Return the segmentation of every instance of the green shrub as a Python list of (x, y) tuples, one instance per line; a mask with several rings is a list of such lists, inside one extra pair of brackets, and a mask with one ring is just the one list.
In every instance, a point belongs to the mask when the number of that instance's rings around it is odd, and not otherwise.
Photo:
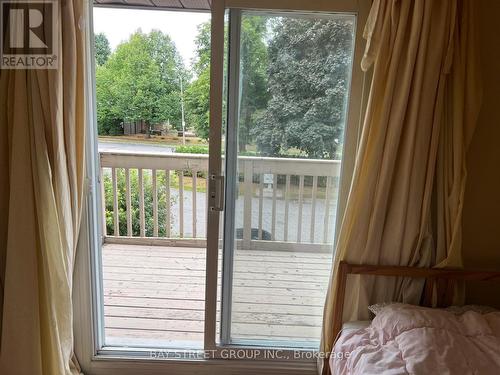
[(100, 119), (99, 116), (97, 120), (98, 126), (98, 134), (101, 135), (123, 135), (122, 120), (120, 119), (110, 119), (106, 118), (104, 119)]
[[(159, 237), (166, 237), (166, 222), (167, 204), (171, 207), (174, 201), (172, 197), (169, 202), (166, 202), (166, 193), (165, 172), (157, 172), (158, 208)], [(153, 236), (153, 204), (152, 181), (152, 175), (151, 171), (145, 170), (143, 174), (144, 198), (145, 226), (145, 233), (147, 237)], [(140, 236), (139, 186), (138, 181), (138, 171), (131, 168), (130, 173), (131, 203), (132, 231), (133, 236)], [(125, 177), (124, 169), (117, 169), (117, 182), (119, 230), (121, 236), (127, 236)], [(113, 205), (113, 189), (111, 173), (108, 168), (103, 174), (105, 194), (106, 222), (107, 233), (114, 236)], [(175, 173), (170, 174), (171, 186), (177, 179)], [(167, 224), (171, 226), (172, 222)]]
[(179, 153), (200, 154), (208, 154), (208, 150), (209, 150), (207, 145), (196, 145), (192, 144), (194, 145), (185, 145), (177, 146), (175, 150), (175, 152)]

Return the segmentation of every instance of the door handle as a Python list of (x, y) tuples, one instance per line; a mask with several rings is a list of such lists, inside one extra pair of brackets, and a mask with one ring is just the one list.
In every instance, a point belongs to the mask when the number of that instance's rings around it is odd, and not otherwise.
[(210, 206), (210, 211), (219, 211), (219, 212), (224, 210), (224, 175), (214, 175), (213, 173), (210, 177), (210, 198), (212, 203)]

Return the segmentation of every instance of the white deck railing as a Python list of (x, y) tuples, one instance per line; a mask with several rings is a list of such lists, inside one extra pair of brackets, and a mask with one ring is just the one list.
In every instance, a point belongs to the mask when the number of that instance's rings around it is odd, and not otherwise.
[[(208, 169), (208, 156), (193, 154), (168, 154), (112, 152), (100, 152), (101, 178), (107, 178), (111, 185), (111, 189), (103, 189), (102, 194), (108, 204), (108, 223), (106, 223), (106, 203), (103, 204), (103, 233), (106, 242), (125, 242), (139, 244), (151, 244), (155, 243), (182, 246), (204, 246), (207, 211), (206, 176)], [(243, 156), (238, 158), (239, 188), (236, 210), (236, 228), (241, 228), (237, 234), (240, 247), (254, 249), (331, 249), (337, 199), (337, 188), (341, 161), (256, 157)], [(132, 173), (137, 174), (137, 185), (133, 192), (131, 180)], [(148, 183), (149, 213), (145, 200), (146, 178)], [(159, 189), (163, 202), (160, 210)], [(187, 178), (192, 182), (186, 186)], [(133, 200), (138, 202), (134, 207)], [(160, 221), (160, 211), (163, 216)], [(109, 220), (111, 215), (112, 226)]]

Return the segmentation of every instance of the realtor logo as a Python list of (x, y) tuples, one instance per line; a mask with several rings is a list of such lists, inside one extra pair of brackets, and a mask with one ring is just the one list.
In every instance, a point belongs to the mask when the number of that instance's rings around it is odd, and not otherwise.
[(0, 0), (0, 20), (1, 24), (0, 49), (0, 68), (5, 69), (54, 69), (58, 68), (57, 43), (57, 5), (56, 0), (38, 0), (24, 1)]

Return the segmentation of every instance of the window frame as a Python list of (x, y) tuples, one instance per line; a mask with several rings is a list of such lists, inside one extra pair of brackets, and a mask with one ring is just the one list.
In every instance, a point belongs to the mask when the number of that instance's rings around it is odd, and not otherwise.
[[(204, 346), (214, 357), (206, 360), (201, 349), (197, 358), (183, 359), (181, 350), (161, 351), (161, 358), (151, 358), (151, 349), (104, 347), (103, 326), (102, 283), (101, 262), (102, 228), (100, 224), (101, 190), (100, 162), (97, 147), (97, 126), (95, 106), (95, 70), (93, 32), (93, 0), (87, 0), (87, 10), (85, 30), (87, 70), (88, 74), (85, 87), (87, 100), (86, 169), (87, 190), (75, 265), (73, 302), (74, 310), (75, 352), (84, 372), (88, 374), (163, 374), (167, 369), (178, 374), (206, 373), (211, 375), (215, 370), (221, 374), (230, 373), (253, 374), (257, 373), (292, 374), (316, 373), (316, 358), (309, 355), (315, 350), (300, 350), (308, 358), (293, 360), (296, 350), (276, 347), (259, 347), (248, 345), (217, 345), (215, 326), (216, 316), (218, 250), (218, 238), (207, 240), (207, 258), (205, 334)], [(364, 49), (363, 30), (371, 5), (371, 0), (212, 0), (212, 56), (224, 53), (224, 16), (226, 9), (252, 10), (261, 11), (349, 13), (356, 15), (356, 30), (350, 88), (341, 171), (337, 217), (341, 219), (344, 211), (353, 171), (366, 98), (365, 94), (370, 78), (362, 72), (360, 65)], [(211, 107), (220, 105), (220, 110), (211, 111), (211, 123), (222, 123), (222, 98), (223, 64), (212, 64), (211, 79)], [(224, 359), (225, 350), (262, 349), (262, 353), (254, 359)], [(210, 174), (220, 172), (221, 164), (220, 155), (209, 155)], [(209, 222), (208, 233), (219, 233), (218, 227), (222, 221), (217, 219), (216, 227)], [(211, 125), (211, 136), (217, 136), (221, 141), (221, 129)], [(275, 358), (269, 359), (269, 351), (274, 353)], [(341, 220), (337, 220), (336, 229), (340, 226)], [(213, 87), (215, 81), (220, 82)]]

